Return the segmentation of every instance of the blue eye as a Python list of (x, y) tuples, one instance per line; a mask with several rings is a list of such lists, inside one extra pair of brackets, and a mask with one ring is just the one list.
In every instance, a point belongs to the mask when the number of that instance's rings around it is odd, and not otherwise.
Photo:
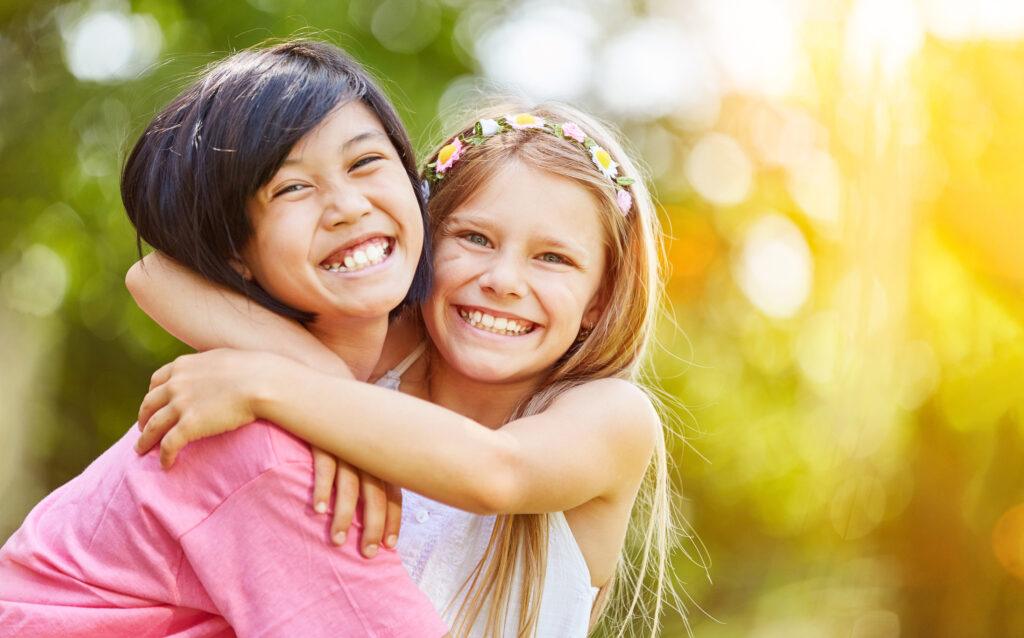
[(463, 238), (470, 242), (477, 245), (486, 247), (490, 244), (489, 240), (481, 234), (477, 233), (466, 233)]
[(559, 264), (568, 264), (569, 262), (566, 258), (556, 253), (545, 253), (539, 257), (540, 259), (548, 263)]

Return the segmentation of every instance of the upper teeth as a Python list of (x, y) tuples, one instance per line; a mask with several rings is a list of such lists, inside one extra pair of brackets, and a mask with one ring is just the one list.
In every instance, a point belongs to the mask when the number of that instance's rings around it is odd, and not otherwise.
[(347, 272), (360, 270), (366, 267), (381, 263), (387, 257), (388, 240), (381, 238), (359, 246), (358, 249), (347, 252), (341, 260), (330, 263), (322, 263), (321, 267), (326, 270), (334, 272)]
[(460, 308), (459, 313), (469, 324), (477, 328), (491, 332), (504, 335), (519, 335), (531, 332), (534, 326), (531, 322), (524, 320), (509, 319), (505, 317), (496, 317), (477, 310), (472, 311)]

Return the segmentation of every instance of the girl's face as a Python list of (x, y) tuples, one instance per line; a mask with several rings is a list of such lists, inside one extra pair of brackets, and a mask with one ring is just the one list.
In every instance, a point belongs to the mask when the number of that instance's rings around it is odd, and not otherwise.
[(582, 326), (593, 326), (601, 311), (598, 294), (606, 266), (604, 233), (598, 217), (597, 202), (587, 190), (572, 181), (513, 161), (489, 177), (485, 185), (447, 217), (437, 235), (434, 289), (422, 308), (427, 331), (447, 364), (472, 379), (489, 382), (525, 380), (549, 368), (570, 348)]
[(268, 293), (294, 308), (319, 314), (318, 321), (338, 317), (372, 319), (384, 317), (401, 302), (411, 284), (422, 249), (423, 227), (419, 206), (401, 159), (375, 114), (361, 102), (352, 101), (336, 109), (293, 147), (281, 168), (250, 200), (247, 209), (255, 231), (243, 253), (244, 267)]

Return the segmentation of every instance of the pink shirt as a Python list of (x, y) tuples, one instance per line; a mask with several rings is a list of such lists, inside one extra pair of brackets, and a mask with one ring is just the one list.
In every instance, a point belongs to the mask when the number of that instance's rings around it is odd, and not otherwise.
[(413, 585), (395, 552), (386, 550), (370, 561), (358, 554), (359, 529), (353, 529), (342, 549), (329, 543), (329, 516), (315, 514), (310, 507), (313, 478), (310, 447), (269, 423), (257, 422), (229, 433), (188, 445), (169, 472), (161, 469), (156, 452), (140, 457), (132, 450), (139, 433), (135, 427), (77, 477), (40, 502), (0, 551), (0, 636), (131, 636), (298, 636), (302, 638), (360, 636), (442, 636), (448, 631), (427, 598)]

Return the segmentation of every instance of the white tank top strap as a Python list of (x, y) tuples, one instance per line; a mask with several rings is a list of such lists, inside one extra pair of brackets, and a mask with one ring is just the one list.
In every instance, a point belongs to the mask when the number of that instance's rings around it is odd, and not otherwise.
[(378, 386), (394, 390), (398, 390), (401, 382), (401, 376), (420, 358), (427, 348), (427, 342), (423, 340), (420, 344), (393, 368), (389, 370), (377, 380), (373, 383)]

